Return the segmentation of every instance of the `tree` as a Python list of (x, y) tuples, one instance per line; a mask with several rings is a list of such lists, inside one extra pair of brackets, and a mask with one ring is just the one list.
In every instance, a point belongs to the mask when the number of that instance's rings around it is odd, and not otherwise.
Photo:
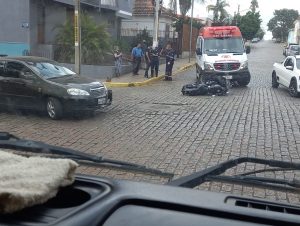
[(143, 43), (142, 42), (144, 39), (148, 45), (151, 43), (152, 43), (152, 37), (150, 37), (149, 32), (148, 33), (147, 29), (144, 29), (135, 36), (137, 37), (134, 37), (131, 43), (131, 47), (133, 48), (134, 47), (139, 43)]
[[(179, 6), (180, 12), (182, 17), (185, 17), (187, 13), (191, 8), (192, 4), (192, 0), (169, 0), (169, 7), (176, 15), (177, 13), (177, 6)], [(204, 3), (206, 1), (204, 0), (193, 0), (196, 2), (200, 3)]]
[(208, 5), (207, 8), (208, 11), (213, 11), (213, 22), (215, 23), (222, 24), (227, 17), (229, 17), (229, 15), (225, 8), (229, 6), (229, 4), (224, 0), (217, 0), (217, 1), (215, 5)]
[(255, 37), (257, 37), (261, 39), (262, 40), (265, 34), (265, 32), (261, 27), (256, 34)]
[[(189, 21), (186, 17), (187, 12), (191, 9), (193, 0), (169, 0), (169, 5), (171, 9), (176, 16), (177, 16), (177, 7), (179, 4), (179, 7), (181, 15), (177, 20), (174, 25), (173, 25), (178, 33), (178, 39), (180, 40), (178, 44), (179, 44), (178, 49), (179, 53), (181, 51), (182, 39), (183, 35), (182, 33), (183, 29), (183, 25), (184, 23), (188, 23)], [(194, 0), (194, 2), (204, 3), (206, 1), (204, 0)], [(193, 24), (193, 26), (199, 27), (201, 25), (197, 24)]]
[[(87, 64), (97, 64), (101, 63), (104, 59), (105, 54), (109, 51), (111, 46), (109, 33), (106, 30), (106, 24), (97, 24), (87, 13), (83, 12), (81, 15), (81, 55), (82, 63)], [(65, 24), (55, 27), (58, 31), (55, 41), (57, 48), (55, 52), (55, 59), (62, 62), (67, 62), (74, 63), (74, 56), (75, 52), (74, 47), (74, 27), (73, 23), (68, 19)]]
[(259, 8), (259, 6), (257, 0), (252, 0), (251, 3), (250, 8), (252, 13), (255, 13), (257, 8)]
[(257, 14), (250, 11), (243, 16), (240, 16), (239, 23), (238, 21), (238, 26), (240, 29), (242, 34), (245, 39), (250, 40), (254, 38), (258, 32), (259, 31), (262, 20), (260, 19), (260, 15), (257, 11)]
[(268, 22), (267, 27), (268, 25), (268, 30), (272, 32), (273, 36), (273, 38), (280, 38), (282, 42), (287, 40), (289, 28), (290, 29), (294, 28), (294, 21), (299, 17), (299, 13), (297, 10), (291, 9), (281, 9), (279, 10), (275, 10), (273, 14), (275, 16)]

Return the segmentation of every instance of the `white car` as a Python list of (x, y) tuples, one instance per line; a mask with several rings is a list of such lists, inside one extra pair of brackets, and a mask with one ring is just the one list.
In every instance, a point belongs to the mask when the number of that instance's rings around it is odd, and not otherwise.
[(289, 56), (281, 63), (274, 63), (273, 67), (272, 78), (272, 87), (277, 89), (279, 85), (282, 85), (289, 88), (289, 92), (291, 96), (296, 97), (300, 96), (300, 56)]

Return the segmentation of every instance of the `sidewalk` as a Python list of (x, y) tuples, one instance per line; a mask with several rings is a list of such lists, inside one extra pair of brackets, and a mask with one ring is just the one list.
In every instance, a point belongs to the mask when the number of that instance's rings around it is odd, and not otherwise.
[[(110, 82), (103, 81), (107, 87), (124, 87), (141, 86), (146, 85), (159, 80), (163, 79), (165, 74), (165, 63), (159, 66), (159, 72), (158, 77), (148, 78), (148, 79), (144, 77), (145, 70), (144, 69), (140, 69), (139, 71), (139, 75), (132, 75), (132, 73), (127, 74), (112, 78), (112, 81)], [(195, 58), (191, 58), (190, 63), (188, 58), (179, 59), (181, 58), (175, 60), (173, 68), (173, 75), (177, 75), (176, 74), (185, 70), (195, 65)], [(151, 70), (149, 68), (149, 75), (151, 74)]]

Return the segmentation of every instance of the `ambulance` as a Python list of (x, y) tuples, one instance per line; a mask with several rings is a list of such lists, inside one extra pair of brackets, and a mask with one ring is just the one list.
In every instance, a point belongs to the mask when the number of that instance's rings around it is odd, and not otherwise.
[(197, 81), (201, 83), (205, 83), (210, 80), (215, 80), (221, 78), (229, 79), (240, 86), (246, 86), (249, 84), (251, 77), (248, 67), (248, 63), (247, 54), (250, 53), (250, 46), (245, 47), (242, 35), (238, 27), (234, 26), (217, 26), (215, 27), (204, 27), (200, 30), (196, 45), (196, 67)]

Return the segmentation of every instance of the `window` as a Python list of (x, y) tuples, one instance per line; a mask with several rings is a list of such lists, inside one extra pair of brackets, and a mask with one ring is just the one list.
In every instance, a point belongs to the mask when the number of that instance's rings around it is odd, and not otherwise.
[(300, 68), (300, 59), (296, 59), (296, 65), (299, 70)]
[(6, 70), (5, 71), (5, 75), (3, 76), (10, 77), (19, 78), (20, 76), (20, 72), (25, 72), (23, 73), (30, 72), (30, 70), (24, 65), (18, 62), (7, 62)]
[(4, 76), (4, 71), (5, 61), (0, 61), (0, 76)]
[(287, 66), (294, 66), (292, 58), (288, 58), (285, 62), (284, 64), (285, 68)]

